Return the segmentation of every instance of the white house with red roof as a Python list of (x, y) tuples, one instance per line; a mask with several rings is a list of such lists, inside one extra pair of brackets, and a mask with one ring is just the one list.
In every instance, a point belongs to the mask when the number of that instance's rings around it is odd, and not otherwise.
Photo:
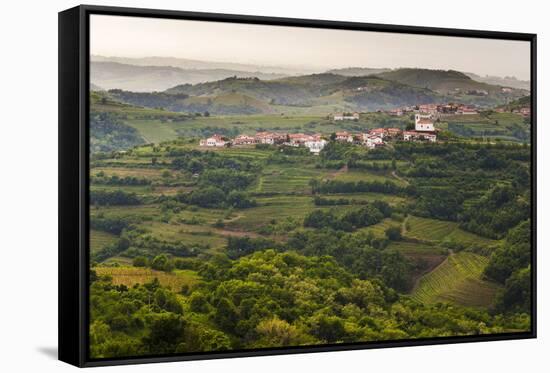
[(436, 142), (437, 138), (435, 132), (417, 131), (404, 131), (403, 134), (403, 138), (405, 141), (422, 140), (426, 140), (432, 142)]
[(399, 128), (386, 128), (386, 133), (387, 131), (388, 136), (393, 137), (397, 137), (401, 136), (401, 135), (403, 131)]
[(260, 144), (275, 144), (276, 139), (278, 139), (279, 135), (269, 132), (258, 132), (254, 137), (256, 142)]
[(369, 134), (372, 135), (380, 137), (382, 139), (388, 134), (386, 129), (384, 128), (374, 128), (369, 131)]
[(347, 131), (343, 131), (341, 132), (337, 132), (335, 133), (336, 137), (336, 141), (347, 142), (353, 142), (353, 135), (347, 132)]
[(253, 136), (245, 135), (243, 134), (238, 136), (233, 140), (233, 144), (236, 145), (249, 145), (256, 144), (257, 142), (255, 137)]
[(334, 121), (353, 120), (357, 120), (361, 117), (360, 116), (358, 112), (350, 113), (345, 113), (341, 112), (343, 113), (334, 113), (332, 116)]
[(215, 134), (214, 135), (206, 139), (200, 140), (199, 144), (200, 146), (215, 147), (222, 147), (229, 143), (226, 139), (219, 135)]
[(435, 114), (437, 113), (438, 109), (438, 105), (436, 104), (424, 104), (418, 106), (419, 110), (420, 113)]
[(320, 138), (320, 136), (314, 135), (308, 135), (301, 133), (296, 133), (294, 134), (288, 134), (288, 138), (291, 145), (302, 145), (307, 141), (312, 141), (318, 138)]
[(326, 140), (320, 138), (320, 137), (313, 136), (308, 140), (304, 142), (304, 146), (308, 148), (310, 152), (316, 155), (318, 155), (320, 152), (325, 146), (327, 142)]
[(372, 149), (376, 148), (377, 147), (384, 146), (385, 144), (382, 138), (376, 135), (366, 135), (368, 136), (364, 137), (364, 141), (363, 143), (367, 148)]

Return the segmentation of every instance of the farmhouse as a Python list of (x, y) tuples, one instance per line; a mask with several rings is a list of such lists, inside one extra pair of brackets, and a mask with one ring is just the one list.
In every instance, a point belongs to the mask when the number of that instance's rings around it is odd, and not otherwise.
[(438, 105), (434, 104), (423, 104), (425, 105), (420, 105), (418, 106), (420, 114), (421, 113), (425, 113), (434, 115), (437, 114), (438, 110)]
[(471, 115), (478, 114), (478, 112), (475, 108), (467, 106), (462, 106), (457, 110), (457, 114), (467, 115)]
[(431, 142), (436, 142), (437, 138), (436, 134), (434, 132), (420, 131), (404, 131), (403, 134), (403, 139), (406, 141), (427, 140)]
[(397, 128), (386, 128), (387, 135), (393, 138), (397, 138), (397, 137), (401, 136), (403, 131), (401, 129)]
[(388, 134), (386, 129), (384, 128), (377, 128), (369, 130), (369, 134), (371, 135), (379, 137), (382, 139)]
[(373, 149), (377, 147), (384, 146), (385, 144), (381, 137), (374, 135), (368, 135), (364, 140), (364, 145), (368, 147), (366, 148)]
[(236, 145), (249, 145), (256, 144), (256, 138), (252, 136), (244, 135), (239, 135), (233, 140), (233, 144)]
[(229, 143), (229, 141), (227, 141), (219, 135), (216, 134), (208, 138), (200, 140), (199, 144), (200, 146), (217, 147), (222, 147)]
[(334, 113), (333, 115), (333, 119), (334, 121), (353, 120), (358, 120), (359, 118), (359, 113), (355, 112), (353, 113)]
[(290, 134), (288, 135), (289, 143), (292, 145), (302, 145), (306, 143), (304, 142), (311, 141), (320, 140), (320, 135), (307, 135), (302, 133), (298, 133), (296, 134)]
[(327, 142), (326, 140), (320, 138), (320, 136), (317, 140), (316, 138), (312, 137), (313, 138), (304, 142), (304, 146), (308, 148), (310, 152), (316, 155), (318, 155), (322, 149), (323, 149)]
[(353, 135), (347, 132), (347, 131), (343, 131), (341, 132), (337, 132), (335, 133), (336, 137), (336, 141), (347, 142), (353, 142)]
[(452, 115), (456, 114), (459, 107), (460, 106), (450, 103), (446, 104), (438, 105), (438, 115), (441, 116), (448, 115)]
[(275, 144), (276, 141), (279, 137), (279, 135), (274, 133), (266, 132), (257, 132), (254, 138), (256, 142), (256, 143), (263, 144)]

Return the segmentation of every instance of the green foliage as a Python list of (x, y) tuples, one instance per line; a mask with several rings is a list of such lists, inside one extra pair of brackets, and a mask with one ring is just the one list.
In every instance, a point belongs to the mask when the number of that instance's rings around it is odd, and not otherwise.
[(377, 181), (367, 182), (368, 181), (349, 182), (337, 180), (328, 180), (326, 181), (312, 185), (312, 189), (314, 193), (326, 194), (343, 193), (364, 193), (368, 192), (379, 193), (395, 194), (408, 193), (408, 190), (390, 181), (381, 182)]
[(384, 217), (383, 213), (372, 204), (367, 204), (360, 208), (349, 211), (340, 216), (336, 215), (333, 210), (326, 211), (320, 210), (314, 210), (304, 218), (304, 227), (321, 228), (330, 228), (338, 230), (351, 231), (363, 227), (373, 225), (381, 221)]
[(118, 150), (122, 150), (145, 143), (143, 139), (139, 134), (137, 130), (125, 124), (115, 115), (111, 113), (100, 113), (92, 111), (90, 114), (90, 153), (105, 152), (109, 152)]
[(135, 257), (132, 262), (134, 267), (147, 267), (148, 265), (148, 261), (146, 257), (142, 256), (137, 256), (139, 257)]
[(463, 219), (464, 220), (463, 227), (468, 230), (483, 235), (496, 238), (501, 238), (507, 233), (509, 229), (515, 226), (519, 223), (529, 218), (531, 212), (528, 196), (521, 195), (519, 190), (510, 186), (496, 186), (485, 194), (478, 203), (473, 204), (470, 208), (465, 211)]
[(241, 191), (233, 190), (227, 195), (227, 201), (226, 199), (227, 204), (233, 207), (238, 208), (248, 208), (256, 206), (256, 201), (250, 198), (247, 193)]
[(489, 277), (503, 284), (514, 273), (528, 266), (531, 262), (531, 221), (528, 220), (521, 223), (516, 227), (510, 230), (503, 245), (492, 254), (488, 265), (484, 273)]
[(385, 234), (388, 239), (392, 241), (398, 241), (402, 239), (402, 231), (400, 226), (391, 226), (385, 230)]
[(130, 223), (126, 220), (117, 218), (91, 217), (90, 222), (90, 228), (98, 230), (103, 231), (117, 235), (121, 234), (122, 231), (130, 227)]
[(248, 173), (234, 170), (218, 169), (209, 169), (202, 173), (199, 179), (199, 185), (206, 186), (215, 185), (227, 193), (232, 190), (243, 190), (254, 181), (254, 176)]
[(438, 189), (434, 188), (425, 191), (421, 194), (418, 200), (414, 202), (410, 208), (412, 212), (416, 215), (427, 217), (432, 217), (437, 219), (454, 221), (457, 220), (462, 209), (462, 205), (464, 201), (462, 194), (456, 188)]
[(186, 201), (189, 203), (203, 207), (218, 207), (222, 205), (225, 201), (226, 195), (223, 190), (215, 186), (207, 186), (207, 187), (195, 190), (187, 196)]
[(104, 190), (90, 190), (90, 205), (111, 205), (109, 206), (117, 205), (136, 205), (141, 203), (140, 199), (136, 195), (135, 193), (131, 193), (125, 192), (121, 190), (110, 191)]
[(510, 277), (506, 279), (504, 289), (497, 295), (496, 308), (502, 312), (514, 312), (531, 313), (531, 267), (527, 266), (514, 272)]
[(275, 242), (268, 239), (262, 238), (251, 238), (247, 236), (243, 237), (228, 237), (227, 249), (227, 253), (228, 257), (234, 259), (254, 253), (254, 252), (264, 250), (269, 248), (274, 249), (281, 246)]
[(213, 258), (208, 265), (218, 270), (211, 271), (201, 287), (186, 297), (162, 288), (157, 281), (131, 288), (113, 286), (105, 277), (92, 282), (90, 298), (91, 312), (90, 337), (92, 358), (115, 357), (263, 347), (274, 347), (411, 338), (424, 338), (441, 336), (472, 335), (503, 332), (509, 328), (527, 328), (530, 320), (524, 316), (492, 316), (485, 311), (440, 304), (428, 306), (396, 297), (380, 280), (358, 280), (329, 257), (303, 256), (292, 252), (280, 253), (268, 249), (233, 261), (219, 257)]
[(163, 254), (157, 256), (152, 260), (151, 264), (151, 268), (156, 270), (168, 272), (172, 271), (174, 269), (174, 265), (173, 263), (167, 255)]
[(353, 233), (336, 232), (332, 230), (323, 230), (315, 232), (297, 232), (290, 237), (288, 242), (289, 248), (306, 255), (313, 255), (317, 256), (328, 255), (335, 258), (342, 266), (359, 278), (364, 279), (381, 278), (387, 286), (403, 291), (407, 290), (410, 285), (410, 265), (406, 258), (397, 251), (384, 249), (388, 242), (376, 238), (372, 235), (361, 232)]

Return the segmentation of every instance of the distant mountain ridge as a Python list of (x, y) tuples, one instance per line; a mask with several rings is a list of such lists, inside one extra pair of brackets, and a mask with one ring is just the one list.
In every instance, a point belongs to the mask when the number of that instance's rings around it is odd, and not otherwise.
[(328, 70), (327, 73), (331, 73), (346, 76), (366, 76), (378, 74), (390, 71), (393, 69), (385, 68), (377, 68), (355, 67), (349, 67), (345, 68), (334, 69)]
[(487, 76), (481, 76), (474, 73), (464, 73), (468, 76), (474, 80), (494, 85), (498, 85), (513, 88), (519, 89), (530, 90), (530, 85), (531, 87), (530, 81), (526, 80), (521, 80), (514, 77), (508, 77), (510, 76), (502, 77), (485, 75)]
[(256, 71), (268, 74), (293, 75), (300, 75), (321, 72), (321, 70), (313, 68), (288, 66), (276, 66), (246, 63), (208, 61), (192, 59), (172, 57), (162, 57), (154, 56), (137, 58), (125, 57), (116, 57), (92, 55), (90, 61), (97, 62), (114, 62), (131, 65), (140, 66), (163, 66), (178, 67), (184, 69), (219, 69), (243, 71)]
[(221, 69), (184, 69), (179, 67), (167, 66), (145, 66), (125, 64), (117, 62), (104, 62), (92, 61), (90, 65), (90, 75), (92, 84), (107, 89), (120, 89), (138, 92), (143, 92), (162, 91), (179, 84), (193, 84), (223, 79), (231, 76), (246, 77), (256, 77), (267, 80), (280, 78), (287, 75), (277, 74)]

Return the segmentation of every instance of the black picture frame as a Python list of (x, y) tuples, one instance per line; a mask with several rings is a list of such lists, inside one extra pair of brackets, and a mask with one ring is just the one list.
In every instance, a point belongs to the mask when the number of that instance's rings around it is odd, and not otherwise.
[[(81, 5), (59, 13), (59, 166), (59, 320), (59, 360), (81, 367), (241, 357), (396, 347), (536, 338), (537, 323), (536, 292), (537, 260), (536, 255), (536, 187), (537, 119), (536, 34), (390, 25), (349, 22), (252, 16), (98, 6)], [(529, 42), (531, 47), (531, 102), (532, 124), (531, 134), (532, 216), (532, 269), (531, 273), (532, 293), (532, 327), (529, 332), (496, 334), (490, 335), (353, 343), (303, 347), (277, 348), (184, 354), (167, 356), (143, 356), (130, 358), (93, 360), (88, 357), (88, 331), (89, 215), (89, 151), (89, 73), (89, 18), (91, 14), (111, 15), (269, 25), (384, 32), (525, 41)]]

